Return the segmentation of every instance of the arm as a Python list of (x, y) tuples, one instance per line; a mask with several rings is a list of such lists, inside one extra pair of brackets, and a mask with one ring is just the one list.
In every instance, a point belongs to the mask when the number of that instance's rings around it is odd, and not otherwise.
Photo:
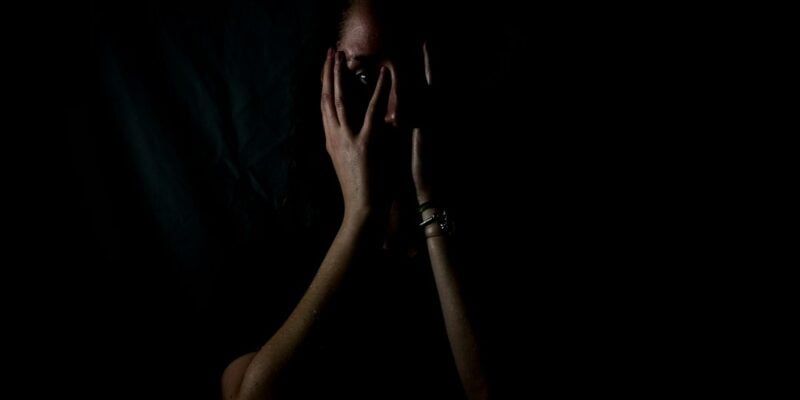
[(242, 376), (238, 393), (230, 393), (230, 399), (269, 399), (273, 397), (273, 390), (282, 370), (284, 370), (300, 346), (306, 341), (319, 313), (329, 303), (356, 255), (359, 245), (363, 240), (368, 216), (364, 213), (345, 216), (338, 232), (319, 269), (303, 297), (285, 322), (261, 349), (253, 355)]
[(324, 311), (359, 252), (368, 239), (368, 230), (371, 224), (374, 192), (370, 189), (374, 178), (370, 173), (368, 153), (376, 104), (384, 88), (384, 71), (382, 70), (372, 99), (367, 109), (362, 129), (356, 135), (347, 123), (341, 86), (341, 73), (342, 55), (329, 50), (323, 73), (321, 104), (327, 151), (331, 158), (344, 197), (345, 211), (342, 224), (318, 271), (301, 300), (284, 323), (258, 352), (246, 355), (231, 363), (223, 375), (223, 397), (227, 400), (260, 400), (273, 398), (276, 384), (280, 381), (280, 376), (299, 349), (308, 338), (319, 313)]
[[(469, 399), (487, 399), (489, 395), (486, 377), (480, 361), (478, 342), (465, 305), (462, 289), (453, 265), (447, 236), (442, 234), (440, 226), (436, 223), (425, 226), (426, 242), (449, 341), (451, 349), (462, 384)], [(414, 129), (412, 133), (412, 173), (416, 189), (418, 202), (422, 204), (432, 200), (427, 155), (425, 132), (421, 129)], [(427, 45), (423, 45), (423, 51), (427, 84), (432, 85), (431, 69)], [(423, 219), (431, 216), (437, 209), (431, 208), (423, 211)]]
[[(462, 289), (451, 260), (450, 249), (447, 236), (443, 235), (438, 224), (431, 224), (426, 227), (427, 246), (448, 337), (451, 349), (462, 384), (469, 399), (488, 399), (487, 381), (480, 360), (478, 342), (465, 305)], [(424, 211), (423, 217), (428, 218), (435, 210), (429, 209)]]

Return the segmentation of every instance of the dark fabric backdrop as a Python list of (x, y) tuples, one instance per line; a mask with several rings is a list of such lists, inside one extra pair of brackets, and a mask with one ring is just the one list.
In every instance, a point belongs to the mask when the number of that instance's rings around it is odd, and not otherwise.
[[(291, 78), (302, 56), (301, 49), (317, 6), (314, 1), (151, 1), (99, 3), (65, 14), (52, 56), (59, 64), (57, 103), (69, 115), (58, 153), (67, 160), (49, 171), (54, 178), (45, 198), (54, 212), (54, 227), (36, 248), (51, 262), (43, 289), (49, 302), (42, 343), (55, 331), (62, 340), (59, 389), (76, 388), (98, 398), (218, 399), (219, 378), (227, 362), (259, 345), (292, 305), (287, 299), (306, 285), (313, 271), (282, 268), (304, 255), (286, 229), (292, 224), (276, 211), (287, 184)], [(681, 238), (643, 235), (676, 215), (684, 198), (650, 185), (666, 167), (650, 160), (673, 140), (669, 109), (642, 94), (671, 85), (671, 74), (652, 76), (652, 66), (668, 62), (645, 50), (655, 43), (637, 33), (647, 30), (623, 18), (614, 7), (495, 3), (437, 2), (436, 10), (446, 17), (435, 27), (444, 100), (439, 111), (452, 126), (446, 159), (453, 199), (458, 199), (465, 272), (499, 398), (522, 398), (524, 393), (636, 393), (642, 383), (652, 390), (682, 375), (654, 373), (651, 367), (673, 357), (685, 332), (654, 319), (669, 300), (652, 294), (670, 280)], [(263, 297), (253, 305), (253, 292)]]
[[(80, 189), (81, 211), (76, 222), (86, 229), (77, 252), (93, 283), (80, 304), (93, 329), (85, 339), (92, 350), (84, 354), (95, 367), (85, 373), (98, 377), (106, 388), (124, 388), (121, 397), (214, 399), (219, 395), (219, 379), (225, 366), (235, 357), (258, 348), (292, 308), (291, 300), (309, 283), (313, 270), (299, 268), (305, 250), (287, 234), (285, 216), (279, 215), (280, 198), (287, 191), (288, 145), (293, 77), (300, 65), (317, 5), (314, 1), (238, 1), (234, 2), (126, 2), (91, 6), (91, 41), (93, 49), (87, 119), (79, 119), (71, 148)], [(509, 10), (452, 3), (429, 11), (449, 10), (435, 30), (441, 88), (448, 92), (439, 112), (451, 119), (453, 145), (443, 157), (458, 173), (449, 184), (472, 201), (464, 203), (464, 218), (491, 219), (493, 186), (503, 177), (492, 177), (485, 165), (496, 160), (488, 150), (501, 147), (502, 138), (497, 119), (507, 113), (505, 95), (530, 77), (521, 72), (521, 28), (507, 17)], [(488, 250), (481, 266), (478, 252), (465, 270), (495, 268)], [(485, 286), (470, 293), (470, 298), (492, 291), (492, 278), (484, 272)], [(479, 225), (464, 224), (465, 237)]]

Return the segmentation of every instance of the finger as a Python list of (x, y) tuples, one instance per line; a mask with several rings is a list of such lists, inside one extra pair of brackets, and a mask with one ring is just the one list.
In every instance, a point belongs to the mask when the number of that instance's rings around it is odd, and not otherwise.
[(373, 129), (374, 121), (378, 113), (376, 113), (376, 109), (385, 89), (386, 83), (386, 68), (382, 67), (380, 71), (378, 81), (374, 92), (367, 109), (364, 120), (364, 123), (361, 134), (364, 136), (364, 140), (368, 140), (369, 137)]
[(334, 99), (332, 91), (333, 87), (332, 80), (333, 82), (332, 70), (333, 66), (332, 49), (328, 49), (326, 60), (324, 67), (322, 86), (321, 106), (323, 117), (328, 119), (328, 124), (333, 123), (338, 124), (338, 120), (334, 106)]
[(426, 80), (428, 85), (431, 86), (432, 84), (432, 75), (430, 59), (428, 48), (428, 43), (426, 40), (423, 44), (423, 53), (425, 72)]
[(340, 126), (347, 128), (348, 126), (346, 116), (346, 112), (344, 104), (342, 85), (341, 66), (344, 62), (344, 56), (343, 52), (336, 52), (334, 72), (335, 77), (334, 82), (334, 96), (336, 111)]

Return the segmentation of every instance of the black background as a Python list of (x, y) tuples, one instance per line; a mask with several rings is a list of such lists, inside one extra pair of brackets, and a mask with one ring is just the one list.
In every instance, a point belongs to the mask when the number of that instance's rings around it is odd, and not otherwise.
[[(220, 373), (231, 359), (251, 349), (276, 320), (248, 324), (252, 309), (238, 308), (237, 283), (246, 282), (255, 269), (276, 270), (286, 260), (277, 251), (279, 235), (271, 224), (274, 195), (284, 184), (286, 163), (278, 150), (286, 135), (288, 77), (312, 2), (238, 1), (226, 2), (121, 2), (70, 7), (47, 34), (56, 88), (45, 102), (59, 111), (57, 138), (39, 154), (48, 161), (46, 180), (37, 173), (26, 183), (45, 192), (32, 204), (48, 231), (31, 224), (19, 235), (33, 243), (21, 265), (36, 287), (28, 295), (44, 305), (19, 319), (38, 323), (28, 338), (44, 353), (27, 359), (32, 369), (48, 371), (55, 392), (85, 391), (100, 398), (218, 398)], [(514, 398), (543, 393), (661, 393), (694, 379), (704, 359), (687, 369), (672, 369), (686, 342), (699, 340), (687, 326), (673, 324), (677, 306), (693, 288), (690, 271), (676, 265), (702, 234), (671, 235), (689, 195), (673, 191), (669, 174), (681, 168), (682, 153), (671, 160), (675, 142), (690, 143), (676, 128), (682, 108), (671, 98), (683, 65), (653, 49), (664, 49), (662, 33), (649, 30), (646, 17), (632, 23), (612, 9), (538, 5), (528, 9), (510, 2), (469, 5), (453, 1), (435, 9), (450, 19), (437, 28), (444, 86), (449, 97), (440, 111), (452, 120), (452, 188), (461, 205), (471, 300), (476, 305), (489, 365), (500, 398)]]

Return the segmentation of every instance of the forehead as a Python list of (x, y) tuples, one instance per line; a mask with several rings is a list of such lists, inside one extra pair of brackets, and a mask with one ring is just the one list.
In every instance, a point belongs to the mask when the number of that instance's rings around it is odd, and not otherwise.
[(343, 22), (339, 43), (340, 50), (345, 51), (348, 57), (355, 55), (376, 55), (382, 52), (385, 44), (383, 28), (372, 11), (365, 7), (355, 7), (349, 14)]

